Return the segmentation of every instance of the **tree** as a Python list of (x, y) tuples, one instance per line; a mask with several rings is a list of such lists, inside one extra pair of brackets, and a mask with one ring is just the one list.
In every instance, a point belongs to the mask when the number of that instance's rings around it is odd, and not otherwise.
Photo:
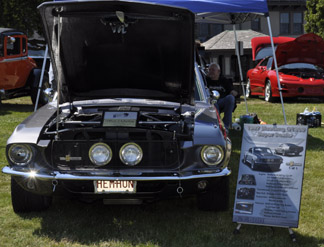
[(37, 6), (45, 0), (1, 0), (0, 3), (0, 8), (1, 12), (0, 17), (0, 27), (5, 27), (17, 29), (25, 32), (30, 37), (35, 31), (42, 35), (43, 29), (40, 15)]
[(324, 38), (324, 0), (307, 0), (306, 3), (307, 10), (305, 12), (305, 19), (306, 23), (304, 27), (306, 32), (309, 33), (311, 32), (316, 34)]

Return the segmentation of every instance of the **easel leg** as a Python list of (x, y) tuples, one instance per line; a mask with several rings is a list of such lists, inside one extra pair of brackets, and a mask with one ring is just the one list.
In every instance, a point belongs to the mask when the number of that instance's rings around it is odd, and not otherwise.
[(240, 229), (241, 225), (239, 222), (236, 228), (233, 233), (234, 234), (239, 234), (240, 233)]
[(288, 228), (289, 234), (293, 242), (296, 242), (297, 240), (295, 235), (292, 229), (290, 228)]

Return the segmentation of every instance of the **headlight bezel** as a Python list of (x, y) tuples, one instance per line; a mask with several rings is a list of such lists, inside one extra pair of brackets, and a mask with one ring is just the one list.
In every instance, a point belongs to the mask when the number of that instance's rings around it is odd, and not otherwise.
[[(137, 144), (134, 142), (129, 142), (122, 145), (122, 146), (119, 151), (119, 157), (121, 162), (126, 165), (130, 166), (134, 166), (138, 164), (142, 161), (143, 155), (143, 151), (141, 147)], [(126, 161), (124, 156), (123, 153), (128, 146), (134, 146), (139, 150), (140, 156), (136, 161), (132, 162)]]
[[(92, 163), (93, 164), (99, 167), (107, 165), (112, 160), (113, 154), (112, 150), (108, 144), (101, 142), (99, 142), (92, 145), (89, 150), (89, 158)], [(98, 146), (102, 146), (106, 148), (110, 155), (109, 155), (108, 159), (103, 162), (98, 162), (94, 157), (93, 153), (94, 149), (98, 147)]]
[[(29, 144), (21, 143), (16, 143), (11, 145), (10, 145), (9, 149), (8, 147), (7, 155), (11, 163), (18, 166), (25, 166), (31, 163), (35, 155), (33, 148)], [(15, 148), (17, 148), (20, 147), (26, 150), (28, 154), (29, 157), (23, 161), (18, 161), (18, 160), (14, 158), (13, 152)]]
[[(221, 164), (225, 157), (224, 153), (224, 149), (219, 145), (206, 145), (202, 147), (200, 154), (201, 159), (204, 163), (205, 164), (209, 166), (216, 166), (220, 164)], [(219, 151), (220, 156), (218, 157), (221, 157), (216, 159), (218, 160), (211, 162), (213, 161), (209, 161), (206, 156), (207, 154), (206, 150), (207, 151), (211, 149), (214, 149)]]

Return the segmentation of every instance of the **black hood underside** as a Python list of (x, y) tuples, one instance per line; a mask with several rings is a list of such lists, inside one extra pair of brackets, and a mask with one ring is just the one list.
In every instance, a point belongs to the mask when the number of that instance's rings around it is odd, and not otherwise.
[[(151, 4), (117, 1), (84, 1), (80, 2), (54, 2), (42, 4), (39, 8), (44, 24), (53, 62), (54, 71), (62, 92), (61, 102), (71, 101), (79, 99), (116, 98), (123, 97), (157, 99), (192, 104), (193, 100), (193, 90), (194, 80), (193, 76), (194, 56), (194, 14), (188, 10)], [(62, 21), (59, 25), (59, 16)]]

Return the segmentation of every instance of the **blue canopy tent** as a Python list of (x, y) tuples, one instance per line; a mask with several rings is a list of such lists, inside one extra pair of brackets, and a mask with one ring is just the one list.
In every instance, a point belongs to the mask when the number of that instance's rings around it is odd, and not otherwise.
[[(270, 21), (268, 10), (267, 0), (193, 0), (134, 0), (130, 2), (145, 2), (153, 4), (159, 4), (187, 8), (196, 14), (196, 22), (228, 24), (233, 24), (233, 27), (235, 35), (235, 40), (237, 45), (237, 39), (235, 27), (235, 24), (242, 23), (253, 19), (260, 15), (266, 16), (268, 24), (273, 54), (278, 81), (278, 84), (282, 106), (285, 123), (286, 124), (286, 119), (281, 91), (281, 87), (279, 81), (279, 77), (275, 52), (272, 36)], [(238, 50), (238, 46), (236, 45), (236, 54), (238, 58), (238, 63), (240, 71), (240, 76), (247, 112), (248, 114), (248, 109), (246, 101), (245, 90), (243, 83), (243, 78), (239, 53)], [(81, 2), (87, 0), (71, 0)], [(53, 0), (58, 2), (67, 0)], [(35, 108), (37, 107), (37, 102)]]
[[(267, 0), (243, 0), (245, 1), (239, 0), (139, 0), (133, 1), (135, 0), (131, 1), (132, 2), (146, 2), (156, 4), (160, 4), (173, 6), (186, 8), (190, 10), (195, 13), (206, 13), (210, 12), (217, 13), (260, 13), (264, 14), (268, 12)], [(90, 0), (54, 0), (54, 2), (65, 1), (80, 1), (78, 2), (86, 1)]]

